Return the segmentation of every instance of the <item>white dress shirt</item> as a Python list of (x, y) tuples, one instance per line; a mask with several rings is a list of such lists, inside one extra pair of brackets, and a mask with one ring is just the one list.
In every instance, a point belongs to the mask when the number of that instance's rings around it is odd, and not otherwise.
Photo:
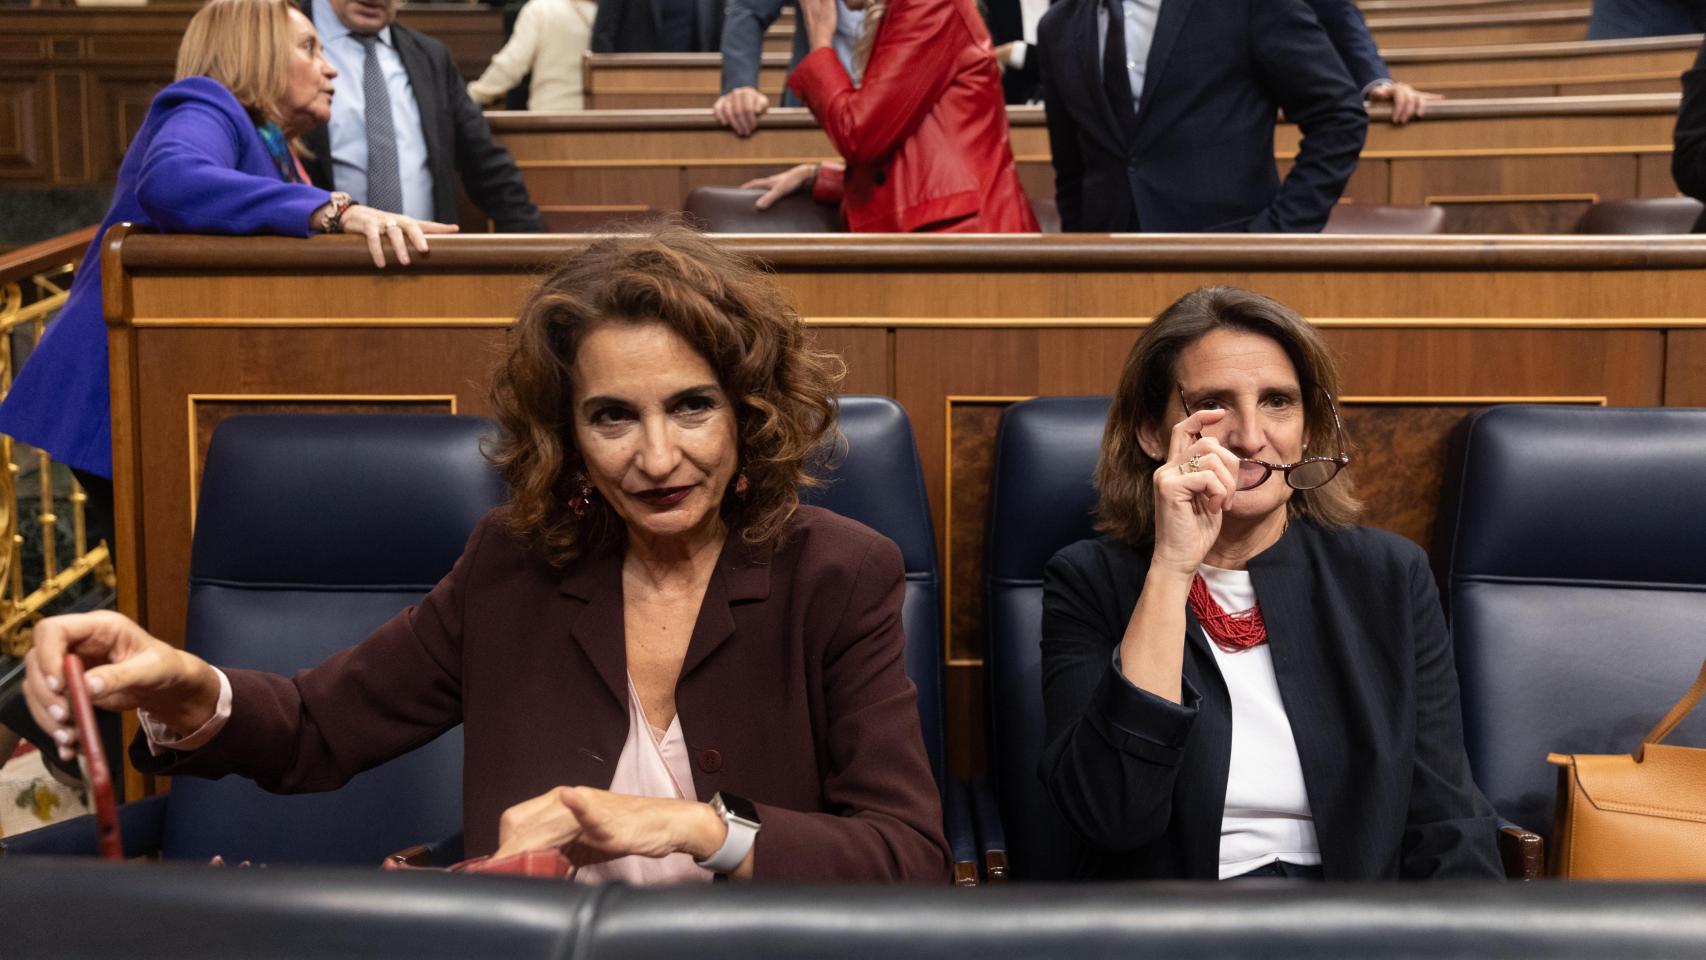
[[(348, 193), (357, 204), (367, 202), (367, 147), (363, 76), (366, 47), (337, 17), (327, 0), (313, 0), (313, 18), (327, 58), (337, 70), (329, 131), (335, 189)], [(433, 184), (419, 109), (394, 41), (392, 30), (388, 27), (378, 33), (377, 57), (384, 75), (391, 104), (404, 209), (400, 212), (417, 219), (434, 219)]]
[[(1140, 102), (1144, 87), (1147, 62), (1153, 40), (1162, 0), (1123, 0), (1125, 43), (1128, 71), (1134, 106)], [(1108, 26), (1108, 18), (1106, 4), (1098, 0), (1097, 13), (1098, 58), (1105, 51)]]

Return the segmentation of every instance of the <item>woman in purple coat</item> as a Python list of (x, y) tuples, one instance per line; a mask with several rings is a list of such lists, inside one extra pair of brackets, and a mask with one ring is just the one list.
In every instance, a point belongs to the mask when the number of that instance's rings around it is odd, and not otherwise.
[[(329, 119), (335, 69), (324, 58), (313, 24), (285, 0), (212, 0), (192, 18), (180, 47), (176, 80), (156, 97), (121, 166), (114, 199), (100, 229), (125, 221), (153, 231), (212, 234), (266, 234), (306, 237), (319, 231), (365, 234), (375, 265), (384, 267), (386, 245), (401, 265), (409, 262), (409, 247), (426, 252), (426, 234), (453, 232), (456, 228), (351, 204), (349, 195), (313, 187), (297, 160), (295, 138)], [(22, 369), (0, 409), (0, 431), (39, 448), (71, 467), (89, 494), (91, 538), (111, 540), (111, 440), (107, 345), (102, 314), (100, 241), (90, 245), (66, 303)]]

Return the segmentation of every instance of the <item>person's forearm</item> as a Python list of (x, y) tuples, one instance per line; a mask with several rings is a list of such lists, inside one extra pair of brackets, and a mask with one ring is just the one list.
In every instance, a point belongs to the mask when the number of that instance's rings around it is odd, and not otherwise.
[(1152, 565), (1121, 641), (1121, 668), (1124, 675), (1134, 686), (1177, 703), (1181, 701), (1184, 641), (1186, 626), (1185, 611), (1191, 580), (1175, 571), (1160, 570)]

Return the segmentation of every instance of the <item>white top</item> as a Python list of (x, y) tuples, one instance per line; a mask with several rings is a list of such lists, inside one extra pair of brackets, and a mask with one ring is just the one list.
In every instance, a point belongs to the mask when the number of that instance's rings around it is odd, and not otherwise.
[(528, 105), (530, 111), (577, 111), (583, 109), (583, 57), (588, 52), (597, 5), (593, 0), (529, 0), (519, 13), (512, 36), (477, 80), (467, 86), (470, 98), (483, 105), (495, 104), (531, 71)]
[[(1277, 683), (1269, 643), (1234, 653), (1225, 653), (1210, 639), (1209, 644), (1228, 691), (1232, 714), (1232, 734), (1219, 857), (1219, 878), (1234, 877), (1277, 860), (1303, 865), (1320, 864), (1320, 853), (1296, 745)], [(1224, 569), (1202, 564), (1198, 569), (1215, 601), (1228, 613), (1244, 612), (1257, 605), (1249, 571)]]

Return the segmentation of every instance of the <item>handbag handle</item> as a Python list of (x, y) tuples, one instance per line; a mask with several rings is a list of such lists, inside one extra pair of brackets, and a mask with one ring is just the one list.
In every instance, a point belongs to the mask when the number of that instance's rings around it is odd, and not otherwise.
[(1643, 737), (1642, 748), (1635, 753), (1635, 761), (1641, 762), (1646, 745), (1659, 743), (1692, 711), (1706, 692), (1706, 663), (1703, 663), (1701, 671), (1692, 686), (1660, 721)]

